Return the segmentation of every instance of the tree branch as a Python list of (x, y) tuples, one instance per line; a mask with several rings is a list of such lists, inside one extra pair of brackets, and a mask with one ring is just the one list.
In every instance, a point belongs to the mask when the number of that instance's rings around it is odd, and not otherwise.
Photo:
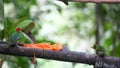
[[(97, 58), (101, 60), (102, 59), (104, 63), (111, 64), (117, 66), (119, 68), (120, 66), (120, 58), (116, 57), (112, 57), (112, 56), (101, 58), (103, 57), (99, 57), (94, 54), (89, 54), (81, 52), (70, 51), (67, 47), (63, 47), (62, 51), (49, 50), (37, 49), (36, 50), (33, 48), (25, 48), (21, 46), (22, 47), (17, 48), (17, 47), (6, 48), (4, 47), (8, 44), (5, 42), (0, 42), (0, 54), (10, 55), (19, 56), (33, 57), (34, 56), (34, 52), (36, 52), (36, 57), (39, 58), (50, 59), (62, 61), (71, 62), (81, 63), (85, 64), (94, 65), (96, 61), (96, 57)], [(23, 49), (23, 52), (19, 51), (22, 49)]]
[(116, 3), (116, 4), (120, 3), (120, 0), (69, 0), (67, 1), (76, 2), (85, 2), (98, 3)]

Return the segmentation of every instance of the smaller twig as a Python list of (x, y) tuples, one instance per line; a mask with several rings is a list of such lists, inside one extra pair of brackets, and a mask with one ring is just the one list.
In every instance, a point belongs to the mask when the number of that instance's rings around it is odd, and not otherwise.
[(38, 67), (37, 66), (36, 54), (36, 48), (34, 48), (34, 59), (33, 57), (34, 68)]
[(36, 59), (36, 49), (34, 47), (34, 59)]

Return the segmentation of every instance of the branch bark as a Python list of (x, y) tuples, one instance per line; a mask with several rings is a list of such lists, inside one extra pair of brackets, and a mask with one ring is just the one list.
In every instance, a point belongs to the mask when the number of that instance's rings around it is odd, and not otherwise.
[(89, 2), (94, 3), (110, 3), (108, 4), (112, 3), (116, 3), (116, 4), (120, 3), (120, 0), (69, 0), (67, 1), (76, 2), (87, 2), (91, 3)]
[[(34, 56), (34, 52), (36, 52), (36, 57), (39, 58), (50, 59), (62, 61), (71, 62), (81, 63), (85, 64), (94, 65), (96, 61), (96, 58), (101, 60), (101, 59), (105, 62), (103, 63), (111, 64), (117, 66), (117, 68), (120, 68), (120, 58), (116, 57), (112, 57), (112, 56), (101, 58), (103, 57), (99, 57), (94, 54), (89, 54), (81, 52), (70, 51), (67, 47), (63, 47), (62, 51), (49, 50), (37, 49), (36, 50), (33, 48), (26, 48), (22, 47), (22, 46), (18, 48), (16, 47), (5, 48), (5, 46), (8, 44), (5, 42), (0, 42), (0, 54), (10, 55), (19, 56), (33, 57)], [(19, 51), (22, 49), (23, 49), (23, 52)]]

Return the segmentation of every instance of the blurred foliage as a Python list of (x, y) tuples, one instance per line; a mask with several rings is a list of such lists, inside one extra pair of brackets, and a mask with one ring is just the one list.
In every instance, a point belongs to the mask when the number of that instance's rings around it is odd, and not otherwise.
[(106, 47), (110, 49), (106, 49), (109, 51), (107, 51), (110, 56), (113, 48), (111, 48), (115, 46), (115, 50), (114, 55), (115, 56), (120, 56), (120, 55), (118, 55), (119, 51), (115, 51), (117, 50), (118, 47), (119, 49), (119, 44), (118, 44), (120, 41), (120, 36), (119, 38), (120, 33), (119, 35), (120, 31), (120, 27), (119, 29), (120, 25), (118, 24), (120, 24), (119, 20), (120, 16), (119, 17), (120, 8), (119, 10), (120, 6), (119, 4), (112, 4), (108, 5), (104, 5), (104, 7), (106, 11), (107, 12), (105, 16), (106, 22), (104, 24), (104, 32), (109, 33), (110, 33), (109, 37), (107, 38), (105, 38), (105, 43), (104, 41), (105, 44), (103, 45), (108, 46)]
[(10, 67), (11, 68), (19, 68), (17, 67), (25, 68), (29, 68), (30, 66), (30, 61), (26, 61), (29, 59), (26, 57), (22, 57), (16, 56), (18, 57), (12, 57), (12, 60), (15, 60), (10, 62), (9, 60), (8, 64)]
[[(36, 25), (35, 30), (34, 28), (33, 34), (35, 35), (37, 42), (37, 43), (42, 42), (49, 42), (53, 44), (56, 43), (61, 42), (59, 43), (67, 44), (68, 46), (71, 50), (82, 51), (90, 53), (89, 47), (95, 43), (95, 23), (96, 25), (95, 18), (96, 20), (95, 13), (95, 4), (87, 3), (69, 3), (69, 6), (65, 6), (64, 4), (53, 0), (54, 1), (48, 0), (4, 0), (5, 15), (5, 19), (7, 23), (5, 29), (3, 29), (4, 22), (2, 23), (0, 23), (0, 40), (7, 40), (10, 35), (14, 32), (17, 27), (21, 27), (23, 28), (27, 25), (32, 21), (34, 21)], [(111, 53), (113, 49), (114, 44), (112, 43), (116, 43), (115, 49), (114, 56), (120, 56), (120, 42), (120, 27), (119, 23), (120, 13), (120, 5), (118, 4), (102, 4), (100, 15), (102, 18), (102, 24), (101, 26), (102, 30), (101, 32), (102, 36), (100, 40), (102, 46), (103, 45), (105, 47), (108, 55), (111, 55)], [(7, 61), (9, 68), (32, 68), (29, 66), (32, 66), (28, 58), (24, 57), (12, 57), (11, 61)], [(67, 64), (69, 68), (87, 68), (91, 66), (78, 65), (75, 63), (71, 64)], [(38, 59), (39, 68), (44, 67), (50, 67), (44, 65), (43, 62), (47, 62), (49, 60), (44, 60)], [(64, 66), (59, 68), (64, 68), (66, 67), (64, 64), (60, 64)], [(114, 39), (116, 36), (116, 34), (118, 38), (116, 39)], [(118, 32), (117, 33), (117, 34), (114, 33)], [(79, 48), (81, 47), (82, 49)], [(55, 61), (56, 64), (58, 65)]]

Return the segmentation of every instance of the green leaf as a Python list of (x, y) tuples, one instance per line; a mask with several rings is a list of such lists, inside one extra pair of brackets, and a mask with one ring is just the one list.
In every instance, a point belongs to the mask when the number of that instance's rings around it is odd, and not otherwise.
[(16, 61), (18, 65), (22, 68), (29, 68), (31, 63), (29, 61), (27, 57), (16, 57)]
[(55, 44), (55, 42), (51, 40), (45, 38), (41, 38), (37, 40), (37, 43), (41, 43), (39, 42), (43, 43), (48, 42), (52, 44)]
[(21, 27), (19, 28), (25, 29), (25, 27), (29, 25), (32, 21), (33, 20), (24, 20), (27, 18), (22, 18), (24, 19), (21, 19), (16, 23), (11, 27), (13, 27), (15, 28), (10, 31), (13, 32), (14, 32), (16, 28)]
[[(21, 26), (21, 25), (27, 18), (28, 17), (24, 17), (22, 18), (19, 20), (17, 21), (19, 22), (17, 22), (12, 26), (15, 27)], [(25, 24), (25, 23), (24, 22), (24, 24)]]
[(35, 24), (36, 23), (32, 22), (27, 26), (25, 27), (24, 31), (25, 33), (29, 33), (34, 29), (35, 25)]
[(23, 68), (30, 68), (30, 64), (31, 64), (28, 59), (27, 57), (22, 57), (16, 56), (18, 57), (12, 57), (12, 61), (8, 61), (8, 64), (10, 68), (20, 68), (18, 67)]

